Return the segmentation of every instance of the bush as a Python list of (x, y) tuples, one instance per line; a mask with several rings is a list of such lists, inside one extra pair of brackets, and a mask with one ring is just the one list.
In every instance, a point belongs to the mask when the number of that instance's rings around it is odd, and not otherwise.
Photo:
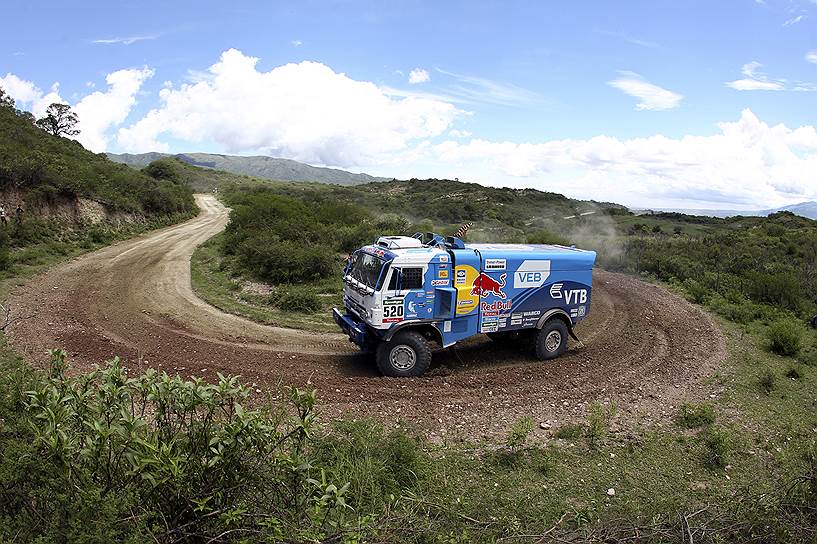
[(283, 311), (294, 312), (317, 312), (323, 307), (320, 298), (312, 287), (287, 285), (276, 287), (269, 296), (268, 300), (270, 304)]
[(776, 376), (771, 370), (767, 369), (762, 372), (758, 378), (758, 383), (761, 389), (768, 395), (775, 389), (776, 385)]
[(706, 449), (705, 458), (706, 463), (710, 468), (723, 469), (728, 463), (728, 455), (731, 449), (730, 437), (726, 430), (714, 427), (709, 427), (701, 436)]
[(39, 541), (47, 537), (65, 541), (214, 541), (227, 531), (253, 535), (259, 541), (313, 541), (336, 540), (349, 531), (354, 534), (364, 522), (347, 506), (348, 485), (335, 486), (326, 470), (313, 461), (309, 440), (315, 423), (313, 390), (287, 389), (292, 408), (262, 411), (243, 407), (251, 392), (234, 378), (219, 376), (218, 384), (208, 384), (198, 379), (187, 381), (153, 370), (130, 378), (118, 358), (95, 371), (72, 378), (66, 377), (65, 351), (53, 350), (49, 377), (28, 393), (20, 427), (31, 432), (10, 443), (5, 435), (1, 436), (4, 454), (0, 482), (4, 500), (0, 501), (0, 540)]
[(803, 334), (802, 327), (792, 321), (786, 320), (779, 320), (771, 324), (767, 332), (767, 337), (769, 341), (769, 348), (774, 353), (783, 356), (795, 356), (800, 352), (803, 342)]
[(579, 424), (564, 424), (557, 429), (554, 433), (554, 437), (561, 439), (573, 439), (583, 437), (585, 430), (583, 426)]
[(529, 435), (532, 431), (534, 426), (534, 421), (528, 416), (524, 416), (517, 419), (513, 424), (509, 430), (506, 439), (506, 446), (512, 451), (516, 451), (525, 446)]
[(714, 408), (709, 404), (705, 404), (683, 403), (681, 407), (678, 419), (678, 424), (687, 429), (691, 429), (713, 424), (716, 418)]

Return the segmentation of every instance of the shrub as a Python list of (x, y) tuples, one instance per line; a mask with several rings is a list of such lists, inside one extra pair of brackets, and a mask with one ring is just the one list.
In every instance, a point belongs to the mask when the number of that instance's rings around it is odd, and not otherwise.
[(309, 446), (314, 423), (315, 391), (288, 388), (291, 409), (251, 410), (243, 407), (251, 392), (234, 378), (221, 376), (215, 385), (196, 379), (188, 381), (152, 370), (130, 378), (118, 358), (95, 371), (72, 378), (66, 377), (67, 364), (64, 351), (54, 350), (48, 378), (26, 394), (27, 400), (20, 427), (31, 431), (30, 438), (14, 442), (11, 449), (4, 447), (4, 464), (0, 477), (3, 499), (0, 503), (0, 540), (7, 525), (13, 525), (12, 541), (39, 541), (39, 537), (56, 537), (61, 541), (213, 541), (229, 531), (272, 541), (310, 541), (339, 540), (343, 532), (358, 531), (362, 521), (347, 505), (348, 485), (335, 486), (326, 470), (314, 464)]
[(322, 308), (322, 304), (320, 298), (312, 287), (287, 285), (276, 287), (270, 295), (268, 299), (270, 304), (283, 311), (292, 312), (316, 312)]
[(785, 375), (789, 378), (795, 380), (799, 380), (803, 377), (801, 373), (796, 367), (792, 366), (788, 370)]
[(534, 426), (534, 421), (528, 416), (524, 416), (517, 419), (513, 424), (509, 430), (506, 439), (506, 445), (511, 451), (515, 451), (523, 447), (524, 447), (529, 435), (532, 431)]
[(758, 378), (758, 383), (761, 389), (768, 395), (775, 389), (776, 385), (776, 375), (769, 369), (767, 369), (762, 372)]
[(723, 469), (728, 463), (728, 455), (731, 449), (730, 438), (726, 430), (714, 427), (710, 427), (701, 435), (705, 448), (705, 462), (711, 468)]
[(579, 438), (583, 436), (585, 432), (584, 426), (579, 424), (564, 424), (557, 429), (554, 433), (554, 437), (561, 439), (572, 439)]
[(678, 424), (685, 428), (691, 429), (713, 424), (716, 418), (714, 408), (709, 404), (704, 403), (700, 404), (688, 403), (683, 403), (681, 407), (678, 419)]
[(803, 341), (803, 332), (801, 327), (797, 324), (788, 320), (778, 320), (771, 324), (767, 332), (767, 337), (769, 341), (769, 347), (772, 352), (782, 356), (794, 356), (801, 350)]
[(594, 403), (590, 408), (590, 413), (588, 417), (588, 425), (585, 433), (592, 446), (596, 446), (599, 442), (605, 438), (609, 430), (609, 424), (614, 415), (616, 410), (614, 405), (607, 407), (598, 403)]

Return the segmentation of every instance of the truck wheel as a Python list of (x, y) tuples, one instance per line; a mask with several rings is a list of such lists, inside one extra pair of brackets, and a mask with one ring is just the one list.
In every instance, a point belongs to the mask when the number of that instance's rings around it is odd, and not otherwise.
[(810, 321), (810, 326), (815, 329), (817, 329), (817, 315), (815, 315)]
[(568, 334), (568, 329), (566, 324), (560, 319), (556, 318), (548, 321), (538, 333), (535, 338), (535, 347), (537, 359), (546, 360), (556, 358), (566, 351)]
[(376, 353), (377, 366), (383, 375), (393, 377), (414, 377), (422, 375), (430, 366), (431, 358), (431, 350), (426, 340), (421, 334), (411, 331), (404, 331), (396, 334), (390, 341), (381, 343), (378, 347)]

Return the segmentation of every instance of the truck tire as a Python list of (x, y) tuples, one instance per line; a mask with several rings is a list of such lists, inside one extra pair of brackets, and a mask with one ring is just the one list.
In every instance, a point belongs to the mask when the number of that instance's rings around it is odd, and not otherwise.
[(568, 327), (562, 319), (554, 318), (546, 322), (544, 326), (537, 333), (535, 339), (535, 349), (537, 358), (541, 360), (549, 360), (558, 357), (566, 351), (568, 335)]
[(376, 353), (376, 360), (379, 370), (384, 376), (395, 377), (416, 377), (422, 375), (429, 368), (431, 360), (431, 350), (425, 338), (419, 333), (412, 331), (400, 331), (390, 341), (381, 343), (378, 347)]
[(817, 315), (813, 316), (810, 321), (810, 326), (815, 329), (817, 329)]

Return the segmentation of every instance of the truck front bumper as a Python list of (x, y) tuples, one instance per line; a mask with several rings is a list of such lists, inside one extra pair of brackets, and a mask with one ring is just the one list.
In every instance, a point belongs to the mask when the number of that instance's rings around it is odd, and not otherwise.
[(333, 316), (334, 320), (338, 325), (349, 337), (350, 342), (353, 342), (365, 351), (369, 351), (373, 347), (374, 339), (366, 324), (358, 320), (355, 316), (341, 312), (338, 308), (333, 308)]

